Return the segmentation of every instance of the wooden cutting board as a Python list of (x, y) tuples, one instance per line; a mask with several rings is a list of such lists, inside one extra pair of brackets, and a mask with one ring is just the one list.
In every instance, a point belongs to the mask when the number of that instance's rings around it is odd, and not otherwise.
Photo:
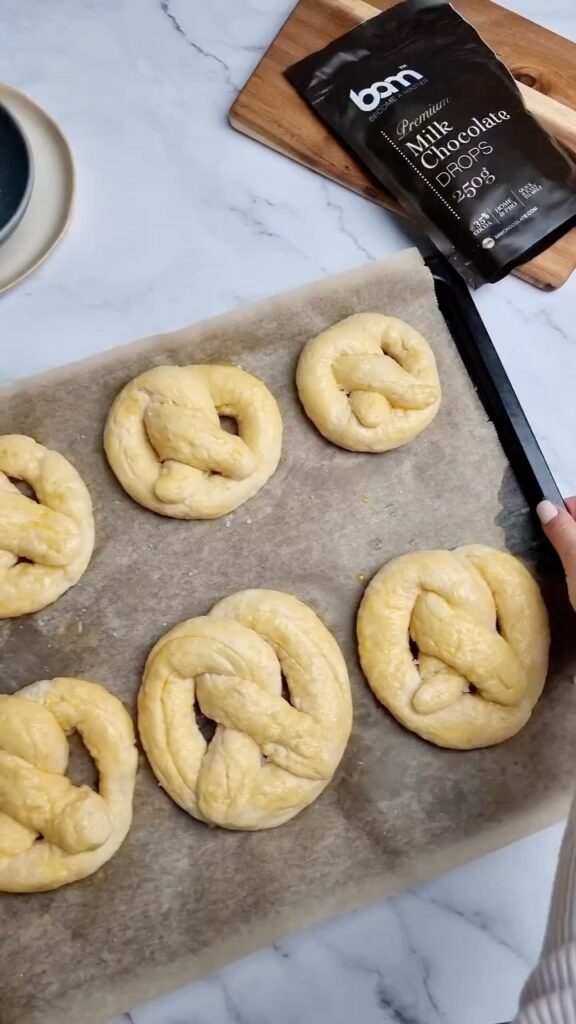
[[(287, 81), (283, 73), (286, 68), (305, 56), (323, 47), (358, 23), (358, 4), (336, 0), (300, 0), (232, 107), (230, 113), (231, 124), (237, 129), (376, 202), (397, 212), (402, 212), (396, 200), (376, 183), (359, 164), (334, 138)], [(472, 23), (510, 69), (517, 80), (571, 107), (576, 109), (576, 44), (488, 0), (454, 0), (455, 8)], [(538, 287), (555, 288), (563, 284), (576, 267), (576, 227), (543, 253), (515, 272)], [(372, 0), (371, 6), (383, 10), (393, 6), (396, 0)]]

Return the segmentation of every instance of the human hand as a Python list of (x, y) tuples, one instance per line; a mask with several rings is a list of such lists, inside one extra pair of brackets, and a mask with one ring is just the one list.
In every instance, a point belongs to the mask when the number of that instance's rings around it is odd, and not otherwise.
[(551, 502), (547, 500), (541, 502), (537, 507), (536, 511), (546, 536), (560, 557), (566, 575), (569, 598), (572, 606), (576, 611), (576, 496), (566, 499), (566, 508), (558, 508)]

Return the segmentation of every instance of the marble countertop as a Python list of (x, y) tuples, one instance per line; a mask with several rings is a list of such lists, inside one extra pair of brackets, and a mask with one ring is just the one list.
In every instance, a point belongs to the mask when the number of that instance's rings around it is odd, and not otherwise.
[[(151, 333), (168, 330), (411, 245), (406, 226), (391, 215), (230, 130), (225, 119), (231, 101), (292, 6), (292, 0), (208, 0), (60, 0), (48, 9), (42, 0), (2, 0), (1, 78), (33, 96), (59, 121), (71, 141), (78, 170), (78, 198), (70, 233), (42, 268), (20, 287), (0, 299), (0, 380), (4, 382)], [(139, 1024), (350, 1024), (497, 1024), (512, 1017), (522, 983), (539, 951), (561, 830), (555, 827), (398, 897), (289, 938), (183, 990), (121, 1018)], [(574, 381), (576, 377), (576, 275), (560, 292), (543, 293), (513, 278), (477, 292), (477, 302), (560, 487), (565, 495), (576, 490)], [(507, 5), (566, 35), (576, 35), (574, 0), (510, 0)]]

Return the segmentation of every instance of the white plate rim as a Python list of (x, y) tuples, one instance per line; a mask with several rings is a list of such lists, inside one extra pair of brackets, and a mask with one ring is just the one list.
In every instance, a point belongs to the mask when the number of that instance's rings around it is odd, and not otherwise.
[[(66, 160), (69, 185), (66, 209), (56, 233), (50, 242), (46, 244), (39, 243), (38, 252), (31, 257), (30, 261), (22, 271), (17, 272), (2, 283), (0, 280), (0, 296), (22, 282), (42, 264), (61, 240), (68, 228), (71, 220), (76, 196), (76, 170), (70, 145), (65, 134), (53, 117), (39, 104), (24, 92), (4, 83), (0, 83), (0, 99), (7, 107), (10, 113), (14, 114), (9, 102), (11, 98), (33, 109), (36, 115), (43, 120), (50, 132), (57, 138), (60, 149)], [(25, 213), (20, 223), (6, 242), (17, 238), (18, 233), (28, 214), (29, 208)], [(33, 156), (35, 148), (31, 145)], [(25, 123), (22, 130), (26, 131)]]

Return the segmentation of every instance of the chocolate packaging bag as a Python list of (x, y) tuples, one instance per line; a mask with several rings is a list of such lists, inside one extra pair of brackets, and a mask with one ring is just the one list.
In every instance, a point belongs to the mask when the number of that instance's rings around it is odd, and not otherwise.
[(576, 165), (527, 110), (511, 74), (472, 26), (447, 3), (436, 0), (406, 0), (346, 33), (330, 45), (289, 68), (286, 75), (315, 111), (388, 190), (394, 193), (412, 217), (472, 285), (496, 281), (549, 246), (576, 221)]

